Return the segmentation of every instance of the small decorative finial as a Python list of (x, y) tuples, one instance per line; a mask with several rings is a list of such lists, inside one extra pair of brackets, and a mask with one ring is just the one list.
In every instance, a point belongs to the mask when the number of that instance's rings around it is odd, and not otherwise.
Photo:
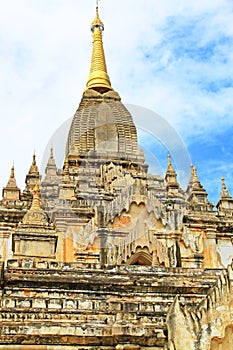
[(225, 178), (223, 177), (221, 178), (222, 184), (222, 190), (220, 196), (221, 199), (225, 198), (229, 197), (227, 198), (231, 197), (230, 194), (230, 193), (226, 186), (225, 182)]
[(104, 25), (102, 21), (100, 19), (98, 10), (98, 6), (96, 6), (96, 14), (95, 18), (91, 24), (91, 30), (94, 34), (96, 28), (100, 28), (99, 29), (101, 33), (104, 31)]
[(175, 173), (175, 170), (172, 164), (171, 159), (171, 155), (169, 151), (168, 153), (168, 166), (167, 171), (169, 171)]
[(38, 183), (36, 183), (33, 190), (33, 198), (31, 206), (31, 210), (33, 210), (37, 209), (41, 210), (41, 201), (40, 188)]
[(15, 177), (14, 172), (14, 162), (11, 169), (11, 172), (10, 177), (13, 178)]
[(193, 189), (202, 189), (203, 187), (200, 182), (199, 179), (196, 166), (193, 166), (192, 171), (192, 185)]
[(167, 184), (167, 188), (173, 187), (172, 188), (174, 189), (179, 187), (177, 180), (177, 175), (174, 168), (172, 164), (171, 157), (171, 155), (169, 151), (168, 154), (168, 165), (166, 173), (165, 178)]
[(39, 225), (41, 226), (48, 225), (48, 218), (42, 207), (42, 203), (40, 191), (40, 187), (38, 183), (36, 183), (33, 189), (33, 196), (31, 206), (30, 208), (24, 216), (22, 222), (23, 225)]
[(222, 184), (222, 189), (225, 190), (226, 188), (225, 182), (225, 178), (223, 177), (221, 178)]
[(198, 181), (198, 178), (196, 166), (193, 166), (193, 175), (195, 180)]
[(53, 158), (53, 147), (51, 145), (50, 150), (50, 158)]
[(32, 164), (35, 165), (36, 165), (36, 156), (35, 151), (34, 149), (33, 158)]
[(7, 184), (6, 188), (13, 188), (18, 189), (15, 178), (15, 174), (14, 172), (15, 168), (14, 167), (14, 163), (11, 168), (10, 176)]
[(33, 156), (32, 163), (30, 167), (29, 172), (30, 174), (34, 173), (38, 173), (39, 172), (36, 162), (36, 155), (34, 151)]
[(172, 165), (171, 164), (171, 156), (169, 152), (168, 154), (168, 166)]

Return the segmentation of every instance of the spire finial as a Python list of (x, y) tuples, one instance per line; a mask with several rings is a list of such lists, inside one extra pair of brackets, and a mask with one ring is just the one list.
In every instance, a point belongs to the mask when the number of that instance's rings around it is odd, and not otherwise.
[(3, 200), (9, 200), (16, 201), (20, 199), (20, 190), (17, 186), (17, 185), (14, 172), (14, 163), (11, 168), (10, 176), (7, 184), (6, 187), (3, 188)]
[(31, 167), (30, 166), (29, 172), (30, 174), (34, 173), (38, 173), (38, 168), (36, 162), (36, 155), (34, 150), (33, 157)]
[(168, 166), (171, 165), (171, 156), (169, 152), (168, 155)]
[(50, 150), (50, 158), (53, 158), (53, 147), (51, 145)]
[(94, 20), (91, 25), (91, 30), (93, 34), (93, 43), (92, 56), (90, 73), (87, 84), (87, 89), (95, 89), (100, 92), (105, 92), (114, 89), (112, 89), (109, 77), (107, 73), (107, 70), (103, 45), (102, 38), (102, 34), (104, 30), (104, 26), (103, 22), (99, 19), (98, 6), (99, 0), (97, 0), (96, 5), (96, 15)]
[(38, 183), (36, 183), (33, 190), (33, 197), (31, 206), (27, 213), (25, 214), (23, 218), (22, 223), (28, 225), (48, 225), (48, 219), (42, 207), (42, 203), (41, 199), (40, 188)]
[(196, 166), (192, 166), (192, 188), (195, 189), (202, 189), (203, 187), (200, 182), (199, 179)]
[(14, 162), (11, 169), (10, 179), (11, 178), (15, 178), (14, 171)]
[(225, 178), (223, 177), (221, 178), (222, 184), (222, 190), (220, 196), (221, 199), (228, 197), (230, 197), (230, 193), (226, 186), (225, 182)]
[(226, 188), (225, 182), (225, 178), (223, 177), (221, 178), (222, 184), (222, 190), (225, 190)]
[(33, 191), (33, 198), (31, 206), (31, 210), (40, 209), (41, 209), (40, 193), (40, 189), (38, 183), (36, 183), (34, 188)]
[(169, 151), (168, 153), (168, 164), (167, 171), (169, 171), (175, 173), (175, 170), (172, 164), (171, 159), (171, 155)]
[(35, 165), (36, 165), (36, 155), (34, 150), (33, 156), (33, 160), (32, 164)]
[(193, 172), (194, 178), (197, 182), (198, 180), (197, 171), (196, 166), (193, 166)]
[(14, 163), (11, 168), (10, 176), (7, 184), (6, 188), (13, 188), (18, 189), (16, 182), (14, 170)]
[(172, 164), (170, 152), (168, 152), (168, 165), (166, 173), (165, 178), (167, 184), (167, 188), (172, 187), (170, 188), (174, 188), (172, 189), (176, 188), (176, 190), (179, 186), (177, 180), (177, 175), (174, 168)]

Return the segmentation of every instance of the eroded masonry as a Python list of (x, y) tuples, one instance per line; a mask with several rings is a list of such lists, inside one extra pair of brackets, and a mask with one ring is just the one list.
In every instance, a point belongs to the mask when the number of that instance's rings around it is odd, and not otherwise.
[(136, 128), (132, 117), (121, 101), (119, 94), (112, 88), (107, 71), (102, 40), (104, 26), (99, 17), (98, 8), (91, 28), (93, 35), (93, 48), (90, 75), (78, 109), (74, 116), (69, 132), (63, 169), (57, 169), (52, 150), (47, 164), (45, 178), (41, 178), (34, 155), (26, 180), (26, 188), (22, 191), (17, 187), (13, 167), (1, 201), (0, 210), (1, 297), (0, 302), (0, 349), (66, 350), (70, 349), (141, 350), (233, 350), (233, 200), (222, 178), (222, 190), (216, 208), (208, 200), (206, 191), (199, 180), (196, 168), (192, 166), (190, 180), (187, 190), (182, 189), (177, 180), (177, 175), (169, 154), (167, 170), (164, 178), (149, 174), (143, 153), (138, 147)]

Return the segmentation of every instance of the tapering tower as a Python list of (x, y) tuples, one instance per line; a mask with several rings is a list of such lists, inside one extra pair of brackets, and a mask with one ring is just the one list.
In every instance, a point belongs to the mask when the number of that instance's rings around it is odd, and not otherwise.
[(42, 207), (42, 202), (40, 193), (40, 189), (38, 183), (34, 187), (32, 194), (33, 195), (31, 207), (30, 208), (23, 217), (22, 222), (19, 223), (12, 236), (12, 248), (14, 257), (22, 258), (26, 257), (30, 257), (34, 260), (41, 258), (51, 259), (55, 259), (57, 242), (58, 236), (54, 226), (52, 223), (50, 223), (47, 215)]
[(87, 84), (87, 89), (94, 89), (100, 92), (106, 92), (112, 89), (109, 77), (107, 73), (107, 69), (102, 39), (102, 34), (104, 30), (104, 26), (103, 22), (99, 19), (98, 7), (96, 7), (96, 16), (91, 25), (91, 30), (93, 34), (93, 45), (91, 65), (90, 73)]
[(93, 36), (93, 42), (91, 64), (90, 72), (85, 90), (78, 109), (74, 116), (70, 129), (67, 142), (66, 151), (70, 166), (75, 166), (79, 167), (87, 162), (92, 167), (93, 164), (98, 165), (112, 161), (116, 164), (120, 164), (128, 170), (133, 162), (135, 167), (139, 167), (146, 170), (143, 153), (138, 149), (137, 134), (135, 126), (132, 117), (126, 108), (121, 102), (119, 94), (113, 89), (108, 75), (102, 39), (102, 35), (104, 30), (104, 23), (100, 20), (97, 6), (95, 18), (91, 25), (91, 29)]
[(21, 200), (20, 199), (20, 190), (17, 185), (16, 182), (14, 171), (14, 164), (11, 169), (10, 177), (8, 181), (7, 186), (3, 188), (3, 201), (13, 202)]
[[(58, 228), (67, 232), (68, 239), (64, 239), (63, 260), (72, 260), (74, 255), (80, 259), (86, 248), (90, 257), (90, 245), (93, 249), (93, 255), (99, 248), (98, 236), (99, 232), (95, 233), (99, 215), (104, 219), (101, 228), (105, 227), (110, 220), (127, 205), (135, 189), (142, 187), (141, 192), (146, 193), (146, 176), (148, 167), (145, 163), (143, 151), (138, 149), (137, 133), (132, 116), (122, 102), (120, 96), (113, 88), (108, 75), (102, 38), (104, 25), (100, 18), (97, 6), (95, 18), (91, 25), (91, 30), (93, 37), (92, 53), (89, 77), (78, 108), (73, 118), (68, 136), (66, 148), (66, 155), (59, 185), (58, 204), (59, 209), (54, 214), (54, 219)], [(77, 242), (75, 249), (68, 247), (68, 242)], [(90, 244), (91, 236), (95, 237)], [(76, 252), (71, 255), (72, 249)]]

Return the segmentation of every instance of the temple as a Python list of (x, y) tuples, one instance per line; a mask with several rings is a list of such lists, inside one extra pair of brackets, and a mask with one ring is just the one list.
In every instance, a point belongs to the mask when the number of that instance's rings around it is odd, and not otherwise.
[(137, 133), (133, 117), (121, 101), (120, 95), (113, 89), (107, 70), (102, 37), (104, 25), (99, 16), (99, 10), (97, 5), (95, 18), (91, 25), (93, 42), (90, 72), (80, 103), (71, 123), (66, 145), (66, 154), (62, 169), (57, 168), (52, 148), (44, 174), (39, 173), (35, 153), (25, 180), (25, 188), (21, 191), (17, 185), (13, 166), (0, 203), (0, 266), (1, 270), (0, 323), (0, 349), (35, 350), (185, 350), (232, 350), (233, 340), (233, 200), (222, 177), (222, 190), (216, 206), (208, 201), (208, 193), (200, 182), (196, 167), (191, 164), (190, 179), (187, 189), (181, 188), (172, 158), (169, 153), (165, 177), (150, 174), (142, 150), (138, 147)]

